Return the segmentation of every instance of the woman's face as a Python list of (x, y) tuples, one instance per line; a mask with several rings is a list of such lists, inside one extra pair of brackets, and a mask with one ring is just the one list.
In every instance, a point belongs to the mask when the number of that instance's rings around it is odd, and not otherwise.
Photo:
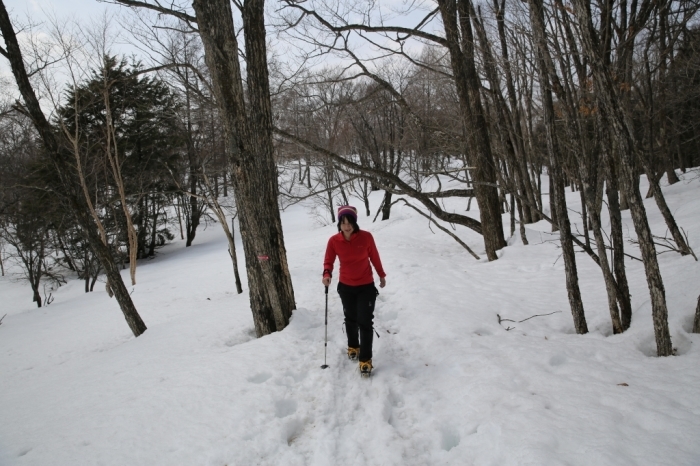
[(343, 217), (341, 224), (341, 230), (345, 236), (349, 236), (353, 231), (353, 226), (347, 217)]

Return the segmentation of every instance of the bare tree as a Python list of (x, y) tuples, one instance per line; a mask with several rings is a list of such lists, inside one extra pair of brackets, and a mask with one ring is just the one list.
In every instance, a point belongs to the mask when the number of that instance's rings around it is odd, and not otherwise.
[(49, 233), (50, 226), (47, 222), (43, 212), (36, 211), (36, 206), (28, 207), (35, 212), (27, 212), (27, 205), (31, 203), (24, 201), (21, 210), (11, 217), (11, 223), (4, 225), (0, 229), (0, 237), (8, 244), (13, 247), (15, 252), (11, 255), (20, 266), (20, 270), (32, 289), (33, 300), (38, 307), (42, 307), (41, 282), (47, 280), (52, 280), (62, 284), (63, 278), (53, 272), (52, 246)]

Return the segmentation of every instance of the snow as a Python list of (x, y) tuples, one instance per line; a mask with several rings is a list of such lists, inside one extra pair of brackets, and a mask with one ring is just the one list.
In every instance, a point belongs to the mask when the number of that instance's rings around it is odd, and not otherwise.
[[(375, 223), (361, 215), (360, 226), (374, 234), (387, 275), (387, 288), (381, 289), (377, 304), (373, 378), (365, 380), (346, 357), (341, 305), (333, 283), (329, 294), (328, 369), (324, 370), (324, 294), (321, 282), (322, 259), (328, 237), (337, 231), (334, 225), (319, 226), (310, 206), (295, 205), (281, 213), (298, 310), (286, 330), (256, 340), (246, 291), (237, 296), (225, 239), (217, 224), (199, 232), (192, 248), (177, 241), (163, 249), (155, 259), (140, 261), (132, 296), (149, 330), (137, 339), (132, 336), (117, 305), (98, 283), (93, 293), (84, 294), (82, 281), (73, 280), (53, 293), (55, 300), (49, 307), (34, 308), (29, 286), (8, 276), (0, 279), (0, 315), (7, 314), (0, 327), (0, 465), (678, 465), (700, 465), (700, 335), (690, 333), (700, 282), (700, 265), (692, 258), (670, 252), (659, 255), (669, 308), (669, 324), (677, 357), (657, 358), (648, 292), (641, 262), (629, 259), (628, 270), (634, 311), (631, 329), (621, 335), (612, 335), (601, 271), (585, 253), (576, 255), (590, 334), (576, 335), (566, 295), (563, 266), (555, 236), (544, 222), (526, 227), (530, 244), (524, 247), (517, 234), (494, 262), (487, 262), (479, 236), (459, 226), (455, 232), (484, 259), (478, 261), (411, 209), (396, 204), (389, 221)], [(679, 224), (688, 232), (691, 246), (700, 254), (700, 170), (694, 169), (664, 191)], [(667, 230), (652, 198), (645, 201), (654, 234), (663, 236)], [(580, 193), (567, 193), (570, 210), (580, 212)], [(627, 235), (635, 237), (628, 211), (623, 213)], [(371, 197), (373, 214), (381, 200), (381, 192)], [(466, 202), (456, 202), (450, 206), (463, 213)], [(628, 243), (626, 252), (639, 257), (638, 249)]]

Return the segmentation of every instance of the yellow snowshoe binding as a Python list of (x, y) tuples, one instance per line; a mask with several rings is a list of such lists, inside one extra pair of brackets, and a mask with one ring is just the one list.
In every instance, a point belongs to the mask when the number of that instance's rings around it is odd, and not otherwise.
[(359, 367), (361, 375), (364, 378), (369, 378), (371, 374), (372, 368), (373, 368), (371, 359), (367, 361), (360, 361), (359, 363)]

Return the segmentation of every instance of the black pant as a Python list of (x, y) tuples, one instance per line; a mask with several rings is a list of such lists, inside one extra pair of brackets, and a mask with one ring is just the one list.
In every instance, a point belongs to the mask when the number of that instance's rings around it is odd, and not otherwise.
[(360, 348), (359, 361), (366, 361), (372, 358), (373, 327), (374, 307), (378, 291), (373, 283), (357, 286), (352, 286), (339, 283), (337, 289), (342, 302), (345, 318), (345, 323), (348, 342), (348, 347)]

